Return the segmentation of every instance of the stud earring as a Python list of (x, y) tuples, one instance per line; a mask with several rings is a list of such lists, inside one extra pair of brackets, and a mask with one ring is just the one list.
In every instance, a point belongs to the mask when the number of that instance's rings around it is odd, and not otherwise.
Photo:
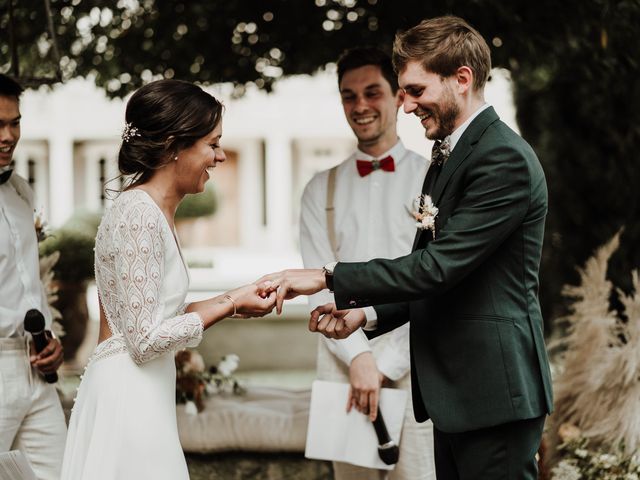
[(177, 155), (174, 157), (174, 161), (177, 161), (178, 160), (178, 156)]

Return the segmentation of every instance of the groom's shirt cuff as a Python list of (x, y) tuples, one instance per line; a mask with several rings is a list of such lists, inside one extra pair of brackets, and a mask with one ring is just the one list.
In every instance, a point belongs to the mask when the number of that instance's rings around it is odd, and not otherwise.
[(370, 352), (371, 348), (368, 340), (364, 332), (360, 329), (359, 329), (345, 339), (330, 339), (321, 336), (321, 340), (325, 342), (325, 344), (331, 353), (337, 357), (343, 364), (349, 366), (354, 358), (364, 352)]
[(367, 307), (363, 307), (364, 315), (365, 313), (366, 323), (363, 328), (363, 330), (368, 331), (376, 330), (378, 317), (374, 307), (369, 306)]

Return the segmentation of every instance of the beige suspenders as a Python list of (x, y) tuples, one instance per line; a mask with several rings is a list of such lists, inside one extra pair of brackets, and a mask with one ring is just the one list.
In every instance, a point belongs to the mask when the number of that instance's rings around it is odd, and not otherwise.
[(325, 211), (326, 209), (327, 232), (330, 244), (335, 257), (337, 260), (337, 241), (335, 229), (335, 211), (334, 204), (335, 190), (336, 174), (338, 166), (335, 166), (329, 170), (328, 178), (327, 193), (326, 206)]

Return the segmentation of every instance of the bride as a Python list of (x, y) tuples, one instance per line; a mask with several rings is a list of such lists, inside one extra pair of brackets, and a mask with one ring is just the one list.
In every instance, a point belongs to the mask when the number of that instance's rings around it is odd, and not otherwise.
[(235, 316), (261, 316), (272, 311), (276, 294), (261, 298), (255, 285), (247, 285), (210, 299), (188, 304), (184, 303), (188, 288), (188, 272), (175, 234), (174, 217), (177, 206), (185, 194), (201, 192), (216, 165), (226, 159), (220, 144), (222, 133), (222, 104), (194, 84), (175, 80), (160, 80), (140, 88), (129, 100), (126, 111), (126, 123), (118, 160), (121, 173), (132, 177), (131, 183), (121, 192), (103, 218), (96, 237), (95, 254), (95, 273), (100, 302), (100, 330), (99, 343), (86, 368), (71, 415), (61, 478), (65, 480), (130, 480), (134, 479), (175, 480), (188, 479), (187, 467), (179, 441), (176, 422), (174, 351), (200, 343), (203, 331), (224, 318)]

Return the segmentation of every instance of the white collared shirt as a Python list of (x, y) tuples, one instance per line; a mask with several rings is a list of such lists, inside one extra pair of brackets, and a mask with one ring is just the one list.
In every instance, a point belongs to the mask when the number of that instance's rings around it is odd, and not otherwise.
[(34, 214), (28, 184), (14, 172), (10, 180), (0, 186), (0, 338), (19, 337), (24, 335), (24, 318), (27, 311), (33, 308), (40, 310), (44, 314), (46, 327), (50, 329), (51, 317), (43, 287), (40, 278), (38, 247), (34, 223)]
[[(306, 187), (302, 198), (301, 221), (301, 250), (305, 268), (319, 268), (333, 261), (365, 261), (374, 258), (394, 258), (410, 253), (416, 231), (416, 223), (410, 212), (414, 199), (420, 195), (428, 163), (425, 158), (405, 148), (399, 140), (392, 149), (381, 155), (378, 160), (390, 155), (394, 158), (395, 172), (377, 170), (362, 178), (358, 173), (355, 160), (371, 160), (376, 159), (358, 150), (337, 167), (334, 201), (335, 213), (335, 229), (338, 248), (337, 257), (332, 251), (327, 232), (326, 214), (328, 170), (316, 174)], [(386, 348), (376, 360), (379, 370), (388, 378), (396, 380), (405, 375), (409, 369), (408, 323), (388, 334), (395, 337), (388, 341), (393, 348)], [(327, 346), (342, 361), (348, 365), (359, 354), (372, 348), (363, 332), (358, 331), (346, 339), (328, 341)], [(333, 294), (325, 290), (309, 298), (310, 308), (334, 301)], [(372, 307), (366, 307), (369, 311), (375, 313)]]
[(469, 118), (449, 135), (449, 141), (451, 153), (453, 150), (465, 131), (471, 123), (481, 112), (490, 107), (490, 104), (485, 103), (478, 108), (475, 112), (471, 114)]

